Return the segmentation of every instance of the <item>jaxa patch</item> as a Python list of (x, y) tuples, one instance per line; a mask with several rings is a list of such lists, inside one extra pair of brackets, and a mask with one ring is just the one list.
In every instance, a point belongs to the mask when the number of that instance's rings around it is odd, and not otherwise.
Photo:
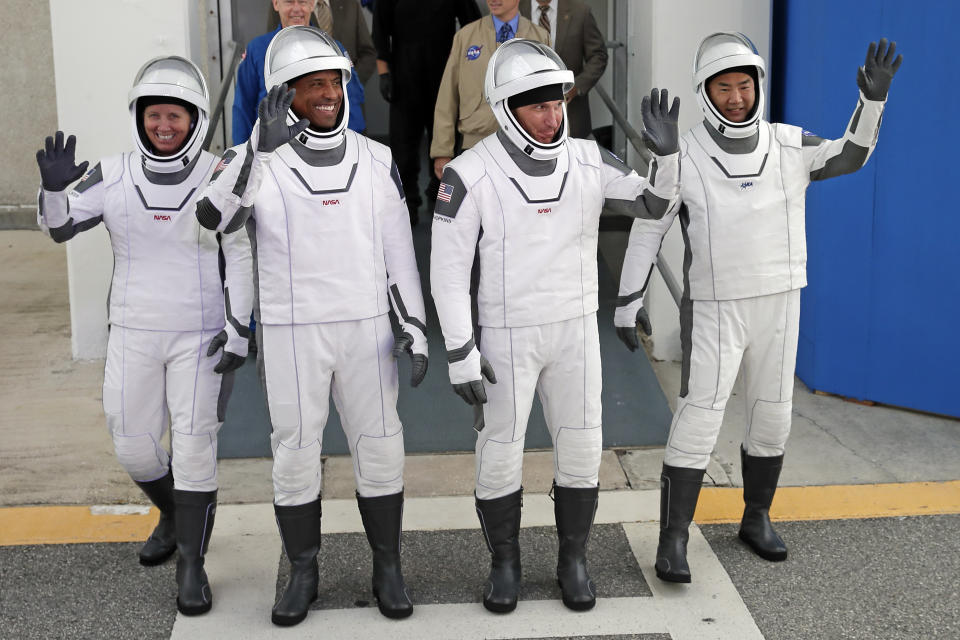
[(466, 60), (476, 60), (481, 55), (482, 45), (472, 45), (467, 49), (466, 54)]
[(744, 181), (740, 183), (739, 187), (741, 191), (746, 191), (752, 189), (755, 185), (755, 184), (752, 180), (750, 181)]

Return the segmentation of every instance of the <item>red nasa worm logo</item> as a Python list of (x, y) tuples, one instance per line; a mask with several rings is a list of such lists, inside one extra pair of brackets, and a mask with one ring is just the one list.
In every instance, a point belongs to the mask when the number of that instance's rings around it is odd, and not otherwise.
[(540, 215), (547, 214), (551, 213), (552, 209), (549, 207), (545, 207), (547, 208), (538, 208), (537, 212), (539, 216)]
[(322, 203), (325, 206), (335, 205), (339, 205), (340, 203), (339, 199), (332, 199), (328, 200), (323, 200)]

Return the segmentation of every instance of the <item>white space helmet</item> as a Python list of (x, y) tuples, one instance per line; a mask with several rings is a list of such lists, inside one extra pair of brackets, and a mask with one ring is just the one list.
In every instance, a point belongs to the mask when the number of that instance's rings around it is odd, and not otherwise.
[[(152, 59), (143, 65), (137, 73), (133, 85), (128, 94), (129, 107), (132, 118), (132, 132), (134, 141), (142, 155), (144, 165), (152, 171), (163, 173), (175, 172), (190, 164), (200, 153), (209, 123), (209, 96), (206, 83), (199, 69), (190, 60), (177, 56), (167, 56)], [(184, 145), (174, 154), (165, 156), (156, 154), (143, 129), (143, 109), (146, 103), (157, 103), (156, 98), (170, 98), (170, 104), (184, 104), (191, 113), (191, 129)]]
[[(751, 40), (743, 34), (734, 32), (718, 32), (705, 37), (697, 51), (693, 65), (693, 82), (695, 94), (708, 122), (722, 135), (732, 138), (747, 138), (757, 131), (764, 111), (764, 92), (765, 64)], [(756, 67), (755, 84), (756, 99), (753, 109), (743, 122), (731, 122), (723, 116), (709, 98), (706, 83), (712, 77), (726, 70), (740, 67)]]
[(559, 84), (563, 95), (572, 90), (575, 76), (566, 67), (558, 55), (549, 47), (541, 43), (525, 39), (511, 39), (500, 45), (490, 58), (487, 68), (484, 85), (484, 95), (503, 131), (518, 148), (534, 159), (543, 160), (557, 157), (561, 153), (568, 134), (568, 120), (565, 102), (563, 106), (563, 122), (553, 142), (547, 144), (540, 143), (521, 126), (507, 105), (507, 100), (511, 97), (535, 89)]
[[(264, 69), (265, 85), (268, 91), (273, 87), (317, 71), (341, 70), (341, 81), (344, 95), (337, 123), (331, 131), (321, 132), (308, 128), (296, 138), (307, 147), (318, 149), (334, 148), (340, 144), (349, 118), (349, 104), (346, 87), (352, 75), (352, 62), (330, 35), (314, 27), (296, 25), (284, 28), (273, 38), (266, 52)], [(290, 108), (286, 122), (291, 125), (300, 120)]]

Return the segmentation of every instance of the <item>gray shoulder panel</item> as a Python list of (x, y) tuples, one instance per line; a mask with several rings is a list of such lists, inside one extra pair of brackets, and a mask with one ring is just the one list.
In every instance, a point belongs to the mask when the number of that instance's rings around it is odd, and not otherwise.
[(598, 146), (603, 163), (616, 169), (624, 175), (628, 174), (633, 170), (609, 150)]
[(392, 161), (391, 163), (390, 174), (393, 181), (398, 190), (399, 196), (401, 200), (405, 200), (405, 195), (402, 184), (398, 169), (396, 163)]
[(448, 166), (444, 170), (441, 183), (438, 192), (436, 203), (435, 213), (449, 218), (455, 218), (463, 201), (467, 194), (467, 190), (462, 180), (456, 171)]
[(73, 191), (79, 194), (84, 192), (93, 186), (103, 181), (103, 172), (101, 163), (99, 162), (85, 174), (74, 188)]

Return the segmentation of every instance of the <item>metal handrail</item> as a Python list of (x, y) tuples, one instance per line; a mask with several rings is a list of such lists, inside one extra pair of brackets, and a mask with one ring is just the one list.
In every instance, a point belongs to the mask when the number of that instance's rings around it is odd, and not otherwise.
[(647, 170), (652, 159), (652, 155), (643, 143), (642, 137), (630, 123), (625, 118), (613, 100), (604, 88), (598, 84), (593, 87), (593, 88), (604, 102), (616, 122), (624, 132), (627, 137), (640, 157), (644, 164), (644, 170)]
[(224, 110), (224, 104), (228, 93), (233, 84), (233, 80), (244, 50), (236, 41), (230, 41), (227, 45), (233, 48), (233, 52), (227, 72), (223, 77), (215, 106), (212, 112), (208, 129), (207, 134), (203, 143), (203, 149), (208, 150), (216, 133), (217, 126)]
[[(626, 119), (612, 99), (603, 87), (595, 84), (594, 89), (606, 105), (616, 123), (624, 132), (644, 164), (647, 171), (653, 156), (643, 143), (642, 137)], [(679, 308), (681, 303), (682, 291), (680, 284), (660, 251), (657, 256), (656, 265), (672, 297)]]

